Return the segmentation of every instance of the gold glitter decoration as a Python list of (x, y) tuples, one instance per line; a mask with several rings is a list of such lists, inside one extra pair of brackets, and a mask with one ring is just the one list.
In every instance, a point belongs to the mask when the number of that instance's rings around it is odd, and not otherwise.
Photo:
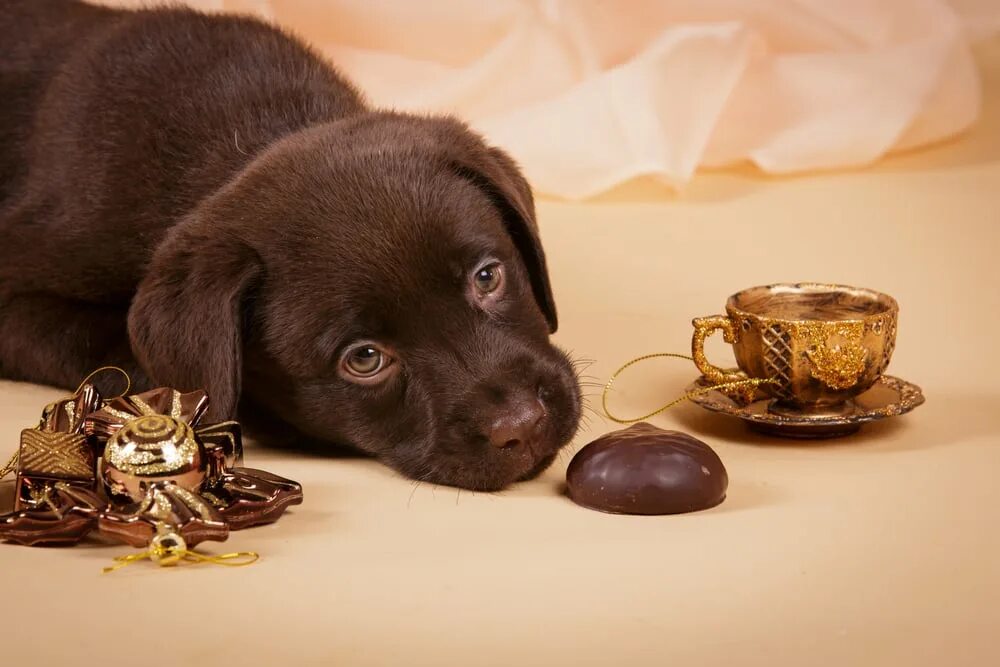
[[(154, 487), (127, 516), (137, 516), (148, 515), (160, 521), (169, 522), (173, 511), (171, 502), (165, 491)], [(169, 492), (181, 500), (188, 508), (192, 510), (203, 520), (215, 520), (212, 510), (199, 495), (176, 485), (169, 486)]]
[(200, 518), (207, 521), (214, 520), (214, 515), (210, 506), (204, 502), (200, 496), (188, 490), (178, 486), (172, 489), (172, 493), (182, 500), (188, 507), (196, 512)]
[(192, 428), (185, 422), (163, 415), (149, 414), (129, 421), (108, 440), (104, 454), (107, 462), (116, 469), (130, 475), (143, 476), (153, 476), (175, 472), (195, 465), (199, 455), (199, 447)]
[(106, 405), (101, 409), (104, 411), (125, 422), (126, 422), (135, 418), (135, 415), (114, 408)]
[(207, 500), (211, 503), (218, 508), (223, 508), (227, 506), (227, 503), (221, 499), (209, 490), (202, 490), (200, 494), (203, 498)]
[[(147, 511), (149, 515), (161, 521), (168, 521), (172, 511), (172, 505), (166, 495), (155, 489), (151, 496), (151, 503), (152, 507)], [(135, 514), (141, 514), (140, 511)]]
[[(807, 341), (808, 347), (806, 354), (812, 364), (811, 375), (830, 387), (836, 389), (846, 389), (854, 386), (866, 368), (867, 351), (862, 345), (862, 339), (865, 329), (865, 322), (807, 322), (794, 324), (795, 337)], [(841, 339), (841, 343), (830, 343), (836, 339)]]
[(76, 420), (75, 407), (72, 402), (64, 402), (63, 404), (65, 413), (66, 413), (68, 419), (69, 429), (67, 430), (75, 430), (76, 424)]
[(62, 513), (59, 508), (52, 500), (51, 495), (53, 491), (53, 487), (51, 483), (45, 483), (39, 486), (31, 486), (29, 490), (30, 498), (29, 505), (32, 507), (38, 507), (42, 505), (47, 505), (55, 514), (58, 518), (62, 519)]
[(43, 431), (36, 429), (26, 429), (21, 433), (20, 458), (20, 470), (22, 474), (73, 479), (84, 481), (93, 481), (96, 475), (95, 468), (95, 456), (85, 436), (81, 434)]
[(197, 391), (185, 393), (169, 388), (159, 388), (138, 394), (119, 397), (105, 402), (99, 409), (90, 413), (85, 420), (85, 432), (90, 435), (106, 438), (112, 435), (127, 422), (141, 416), (165, 415), (196, 427), (207, 407), (208, 399), (204, 391)]
[(132, 516), (136, 517), (147, 514), (161, 521), (165, 521), (169, 519), (171, 508), (170, 509), (169, 499), (165, 498), (162, 493), (147, 493), (134, 510), (127, 516)]
[[(182, 411), (181, 394), (178, 390), (173, 390), (171, 394), (171, 406), (169, 416), (175, 420), (181, 420)], [(140, 414), (150, 416), (161, 414), (137, 396), (132, 396), (129, 401), (136, 407)], [(118, 411), (110, 411), (117, 416), (121, 416), (126, 413)], [(133, 416), (129, 415), (125, 418), (130, 418)]]
[(155, 415), (159, 414), (150, 406), (137, 396), (130, 397), (130, 401), (139, 411), (143, 415)]
[[(162, 416), (157, 411), (137, 396), (131, 396), (128, 400), (131, 405), (134, 406), (140, 416)], [(105, 405), (104, 410), (110, 414), (122, 420), (127, 421), (134, 419), (136, 415)], [(180, 420), (180, 405), (179, 401), (180, 393), (175, 390), (172, 393), (171, 417), (176, 420)]]
[(724, 342), (731, 344), (739, 342), (741, 327), (737, 320), (723, 316), (713, 316), (704, 318), (699, 318), (694, 321), (695, 330), (692, 341), (692, 359), (695, 364), (712, 385), (730, 385), (736, 383), (742, 383), (731, 390), (749, 401), (756, 391), (756, 385), (744, 385), (747, 375), (734, 370), (724, 370), (716, 367), (708, 361), (704, 351), (704, 343), (707, 337), (716, 330), (722, 330)]

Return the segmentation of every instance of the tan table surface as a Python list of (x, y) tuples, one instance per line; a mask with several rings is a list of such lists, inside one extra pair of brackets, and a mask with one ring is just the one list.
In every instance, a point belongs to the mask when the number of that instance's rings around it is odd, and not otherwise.
[[(719, 312), (727, 294), (758, 283), (809, 279), (871, 286), (897, 296), (903, 314), (891, 373), (923, 385), (928, 403), (906, 417), (868, 426), (857, 436), (823, 443), (777, 441), (751, 435), (741, 425), (685, 404), (652, 421), (700, 435), (716, 448), (731, 473), (730, 497), (716, 510), (674, 517), (614, 517), (578, 508), (560, 493), (570, 453), (614, 425), (594, 415), (567, 452), (542, 478), (495, 495), (413, 484), (373, 462), (296, 457), (251, 447), (247, 462), (303, 482), (307, 501), (275, 525), (237, 533), (213, 550), (255, 549), (262, 561), (242, 570), (203, 566), (163, 571), (146, 564), (105, 576), (99, 570), (124, 548), (32, 549), (0, 544), (0, 660), (6, 664), (296, 664), (306, 662), (345, 665), (1000, 665), (1000, 483), (1000, 398), (997, 336), (1000, 314), (1000, 41), (979, 50), (987, 85), (983, 122), (968, 137), (928, 151), (895, 157), (862, 171), (777, 179), (743, 170), (700, 175), (681, 197), (650, 184), (632, 185), (590, 204), (539, 203), (562, 322), (557, 342), (594, 363), (588, 373), (602, 380), (625, 359), (652, 351), (686, 351), (692, 317)], [(685, 361), (652, 361), (625, 378), (613, 401), (619, 412), (637, 414), (677, 395), (695, 374)], [(63, 392), (29, 385), (0, 382), (0, 439), (13, 447), (20, 429), (34, 422), (42, 405)]]

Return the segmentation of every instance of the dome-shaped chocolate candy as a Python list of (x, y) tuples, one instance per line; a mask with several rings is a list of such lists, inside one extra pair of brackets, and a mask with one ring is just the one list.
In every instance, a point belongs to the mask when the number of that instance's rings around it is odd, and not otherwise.
[(609, 433), (585, 446), (574, 457), (567, 470), (567, 492), (572, 501), (589, 508), (611, 513), (653, 515), (691, 512), (716, 506), (724, 500), (728, 484), (728, 475), (719, 457), (707, 444), (682, 432), (664, 430), (647, 423), (638, 423), (626, 429)]

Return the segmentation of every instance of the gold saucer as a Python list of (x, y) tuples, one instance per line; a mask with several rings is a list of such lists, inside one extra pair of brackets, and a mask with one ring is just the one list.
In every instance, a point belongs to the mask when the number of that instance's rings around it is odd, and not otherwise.
[[(920, 387), (895, 377), (883, 375), (872, 387), (849, 402), (847, 411), (834, 415), (819, 415), (797, 414), (782, 410), (780, 414), (769, 411), (775, 400), (758, 393), (750, 403), (745, 404), (718, 390), (692, 396), (690, 400), (706, 409), (742, 419), (754, 430), (769, 435), (794, 438), (832, 438), (854, 433), (865, 423), (904, 414), (923, 404), (925, 400)], [(702, 377), (687, 388), (687, 392), (712, 385)]]

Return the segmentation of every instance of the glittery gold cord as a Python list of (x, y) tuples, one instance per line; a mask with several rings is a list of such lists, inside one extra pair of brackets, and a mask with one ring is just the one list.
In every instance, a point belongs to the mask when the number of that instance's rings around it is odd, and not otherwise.
[(2, 479), (15, 470), (17, 466), (19, 457), (19, 450), (15, 450), (15, 451), (8, 461), (0, 470), (0, 479)]
[(116, 564), (103, 568), (103, 573), (108, 573), (146, 559), (152, 560), (161, 566), (174, 566), (183, 561), (195, 563), (210, 563), (233, 567), (239, 567), (252, 564), (260, 558), (258, 553), (250, 551), (233, 552), (219, 555), (203, 554), (194, 550), (182, 549), (170, 549), (162, 547), (152, 546), (144, 552), (115, 557)]
[(694, 361), (692, 357), (683, 354), (667, 353), (656, 353), (638, 357), (627, 362), (614, 372), (606, 384), (602, 394), (602, 405), (605, 415), (614, 422), (621, 424), (629, 424), (645, 420), (657, 415), (682, 402), (695, 396), (722, 389), (732, 389), (750, 387), (757, 387), (763, 384), (776, 383), (776, 379), (768, 379), (750, 378), (743, 380), (721, 383), (689, 391), (680, 397), (641, 417), (625, 419), (613, 415), (608, 408), (608, 395), (615, 381), (622, 372), (634, 365), (648, 359), (666, 357)]
[(126, 388), (117, 396), (111, 398), (117, 398), (126, 395), (131, 388), (131, 379), (128, 373), (120, 367), (114, 366), (104, 366), (96, 369), (89, 373), (80, 383), (74, 393), (74, 395), (80, 392), (84, 385), (88, 383), (95, 375), (104, 371), (116, 371), (122, 375), (126, 381)]

